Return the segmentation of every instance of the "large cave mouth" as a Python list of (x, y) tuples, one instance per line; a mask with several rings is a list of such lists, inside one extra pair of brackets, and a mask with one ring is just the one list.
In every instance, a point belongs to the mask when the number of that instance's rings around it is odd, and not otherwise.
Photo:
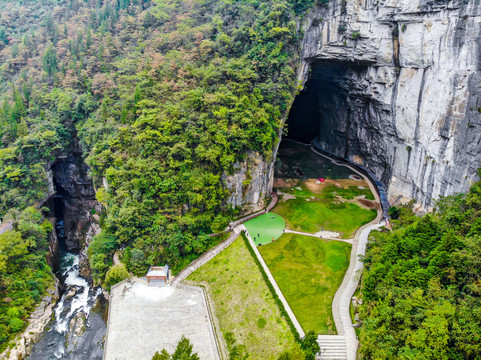
[(366, 65), (349, 62), (317, 60), (311, 63), (309, 79), (304, 88), (295, 99), (287, 120), (287, 134), (285, 138), (305, 143), (315, 142), (321, 149), (342, 157), (346, 157), (348, 149), (349, 127), (350, 119), (353, 114), (352, 108), (356, 106), (356, 100), (350, 96), (350, 92), (357, 82), (356, 80), (364, 75), (368, 69)]

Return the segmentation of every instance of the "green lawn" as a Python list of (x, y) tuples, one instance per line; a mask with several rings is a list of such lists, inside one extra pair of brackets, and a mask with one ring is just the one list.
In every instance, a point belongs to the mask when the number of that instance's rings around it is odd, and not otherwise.
[[(242, 238), (238, 238), (233, 244), (206, 264), (189, 276), (188, 280), (205, 284), (210, 290), (215, 306), (215, 311), (222, 331), (229, 344), (230, 352), (249, 353), (249, 359), (277, 359), (284, 350), (289, 350), (293, 355), (292, 359), (304, 359), (303, 355), (278, 307), (275, 302), (257, 266), (247, 248)], [(240, 356), (235, 358), (240, 359), (245, 357)]]
[(280, 216), (276, 214), (272, 213), (268, 213), (252, 219), (244, 224), (253, 240), (256, 245), (261, 244), (263, 245), (272, 242), (272, 240), (276, 240), (282, 236), (285, 227), (285, 223), (284, 219)]
[(334, 295), (340, 285), (349, 264), (351, 245), (345, 242), (324, 240), (311, 237), (292, 234), (284, 234), (280, 239), (272, 243), (258, 248), (285, 297), (305, 332), (313, 330), (320, 334), (334, 334), (336, 330), (333, 320), (331, 306)]
[(334, 193), (341, 189), (334, 187), (327, 187), (325, 192), (321, 194), (312, 194), (314, 199), (300, 195), (301, 191), (305, 194), (306, 190), (298, 191), (296, 199), (292, 199), (285, 201), (280, 201), (272, 211), (285, 218), (288, 229), (312, 233), (320, 231), (324, 228), (326, 230), (340, 232), (342, 238), (348, 238), (352, 237), (357, 229), (361, 226), (375, 219), (377, 214), (377, 210), (367, 210), (353, 203), (337, 201), (334, 197)]

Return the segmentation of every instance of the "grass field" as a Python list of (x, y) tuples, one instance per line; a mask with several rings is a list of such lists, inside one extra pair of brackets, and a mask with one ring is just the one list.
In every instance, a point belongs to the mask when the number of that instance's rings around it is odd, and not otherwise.
[(205, 284), (210, 290), (215, 306), (215, 310), (220, 326), (231, 352), (237, 352), (238, 356), (234, 359), (245, 359), (242, 355), (249, 354), (249, 359), (277, 359), (284, 350), (289, 350), (292, 354), (292, 359), (304, 359), (303, 355), (278, 307), (273, 298), (242, 238), (238, 238), (232, 245), (189, 276), (188, 280)]
[(285, 226), (285, 222), (283, 218), (277, 214), (272, 213), (268, 213), (252, 219), (244, 224), (253, 240), (256, 245), (260, 244), (264, 245), (272, 242), (272, 240), (276, 240), (282, 236)]
[(351, 245), (344, 242), (323, 240), (310, 237), (291, 234), (284, 234), (280, 239), (272, 243), (258, 248), (291, 308), (305, 331), (313, 330), (320, 334), (332, 334), (336, 332), (332, 316), (331, 306), (334, 295), (340, 285), (349, 264)]
[[(272, 212), (279, 214), (285, 219), (288, 229), (312, 233), (324, 230), (339, 232), (342, 238), (351, 238), (359, 227), (375, 219), (377, 214), (375, 199), (366, 181), (358, 176), (354, 179), (355, 173), (347, 167), (341, 166), (311, 151), (310, 146), (300, 144), (290, 141), (283, 141), (279, 149), (278, 162), (276, 166), (276, 174), (275, 185), (278, 190), (293, 196), (287, 200), (280, 200)], [(325, 182), (321, 182), (317, 178), (326, 178)]]
[(341, 233), (341, 238), (348, 238), (352, 237), (357, 229), (361, 226), (375, 219), (377, 214), (377, 210), (367, 210), (355, 204), (347, 202), (338, 202), (330, 200), (316, 198), (308, 201), (303, 197), (296, 197), (298, 198), (279, 202), (272, 211), (286, 219), (286, 224), (289, 229), (306, 232), (314, 233), (322, 230), (322, 229)]

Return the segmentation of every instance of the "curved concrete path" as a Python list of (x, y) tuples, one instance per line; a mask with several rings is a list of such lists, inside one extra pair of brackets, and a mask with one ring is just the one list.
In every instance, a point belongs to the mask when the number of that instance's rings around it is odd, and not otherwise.
[(333, 313), (335, 305), (341, 324), (339, 328), (336, 320), (336, 326), (339, 334), (341, 334), (341, 328), (346, 341), (346, 354), (348, 360), (355, 360), (356, 358), (359, 341), (357, 339), (356, 333), (351, 320), (350, 311), (351, 300), (356, 290), (360, 280), (360, 275), (363, 268), (363, 263), (359, 257), (365, 254), (369, 234), (372, 230), (377, 229), (385, 225), (384, 220), (381, 224), (368, 225), (361, 230), (358, 241), (353, 247), (351, 254), (351, 262), (342, 284), (336, 293), (333, 303)]
[[(352, 322), (350, 314), (350, 309), (351, 299), (358, 286), (360, 279), (360, 274), (363, 268), (363, 264), (358, 257), (365, 254), (369, 233), (373, 230), (384, 226), (386, 222), (380, 222), (383, 218), (383, 212), (381, 207), (378, 211), (377, 218), (361, 227), (356, 231), (354, 239), (352, 239), (352, 246), (350, 263), (343, 280), (334, 297), (332, 305), (333, 316), (338, 335), (331, 338), (345, 338), (346, 350), (346, 360), (355, 360), (357, 355), (358, 341)], [(360, 176), (368, 183), (377, 203), (381, 204), (381, 200), (375, 186), (366, 175), (360, 172), (351, 165), (338, 163), (339, 165), (347, 167)], [(311, 147), (313, 152), (332, 161), (336, 161), (325, 154), (320, 153)], [(321, 337), (324, 340), (329, 337), (325, 335)], [(322, 358), (322, 347), (321, 349), (321, 360)]]

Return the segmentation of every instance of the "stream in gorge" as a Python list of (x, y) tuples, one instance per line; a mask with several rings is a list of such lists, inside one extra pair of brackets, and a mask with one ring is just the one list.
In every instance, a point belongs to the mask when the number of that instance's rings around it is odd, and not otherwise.
[[(92, 287), (88, 280), (79, 275), (80, 255), (72, 253), (62, 249), (57, 275), (61, 285), (62, 295), (54, 310), (54, 317), (46, 327), (38, 342), (34, 344), (29, 359), (33, 360), (68, 359), (74, 360), (102, 359), (103, 353), (103, 338), (106, 332), (106, 323), (107, 303), (100, 287)], [(63, 236), (63, 223), (61, 219), (57, 227), (57, 232), (60, 240)]]
[(95, 210), (100, 212), (100, 208), (96, 202), (92, 181), (88, 174), (88, 170), (78, 151), (70, 155), (57, 160), (52, 166), (52, 171), (55, 193), (44, 205), (50, 209), (48, 215), (56, 221), (55, 231), (57, 236), (59, 250), (55, 254), (57, 261), (56, 275), (58, 279), (60, 298), (54, 309), (52, 318), (37, 341), (33, 346), (28, 359), (37, 360), (65, 359), (78, 360), (88, 360), (103, 359), (103, 342), (106, 331), (106, 319), (108, 311), (108, 303), (103, 294), (101, 287), (94, 287), (90, 278), (90, 271), (85, 263), (85, 248), (99, 231), (98, 225), (94, 224)]

